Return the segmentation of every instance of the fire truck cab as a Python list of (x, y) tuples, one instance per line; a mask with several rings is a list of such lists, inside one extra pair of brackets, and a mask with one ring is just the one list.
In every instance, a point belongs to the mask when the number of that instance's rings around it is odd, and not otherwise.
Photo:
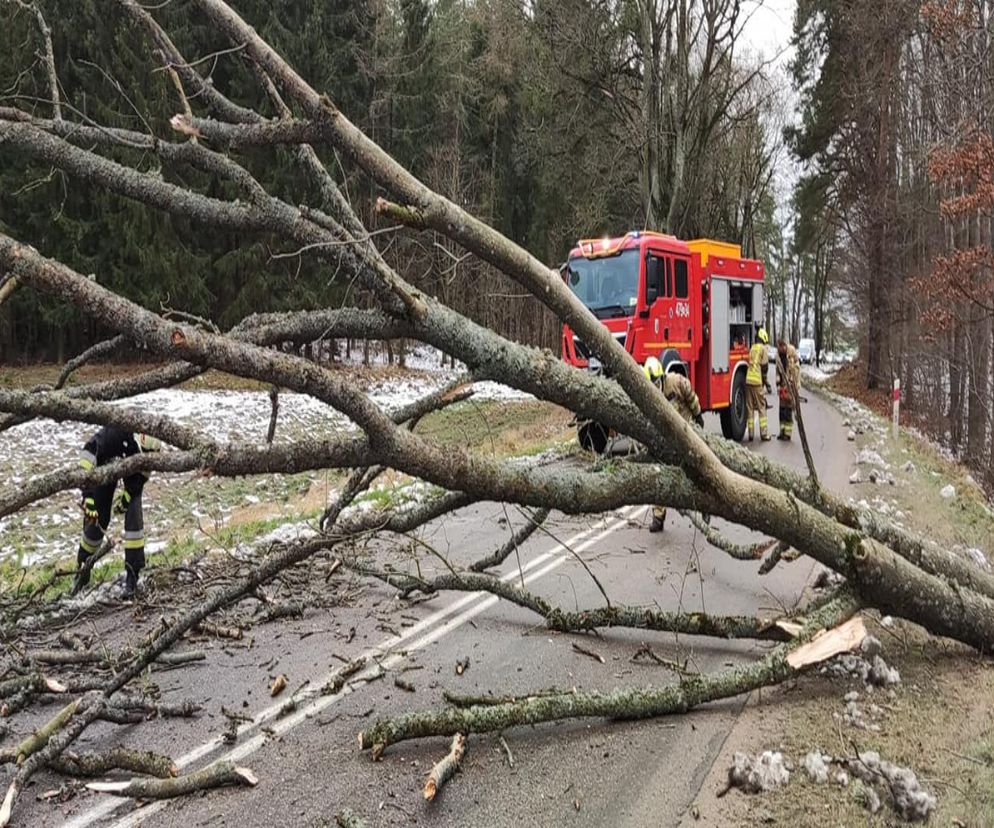
[[(741, 441), (746, 426), (745, 377), (749, 351), (764, 313), (764, 269), (761, 261), (742, 258), (739, 245), (705, 239), (683, 241), (667, 234), (633, 231), (621, 237), (579, 241), (561, 270), (567, 285), (641, 366), (650, 356), (658, 357), (668, 372), (681, 372), (691, 381), (704, 410), (719, 412), (724, 436)], [(600, 363), (581, 339), (564, 325), (562, 340), (562, 359), (573, 365), (599, 371)], [(578, 435), (582, 445), (597, 452), (603, 451), (611, 434), (600, 423), (580, 422)]]

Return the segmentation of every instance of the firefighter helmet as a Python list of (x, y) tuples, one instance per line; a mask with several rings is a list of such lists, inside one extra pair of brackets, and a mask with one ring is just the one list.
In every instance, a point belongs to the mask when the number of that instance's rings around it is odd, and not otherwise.
[(757, 334), (758, 338), (763, 344), (768, 344), (769, 338), (765, 328), (759, 327)]
[(643, 365), (643, 372), (649, 381), (655, 381), (662, 377), (664, 372), (663, 367), (659, 360), (656, 357), (650, 356)]

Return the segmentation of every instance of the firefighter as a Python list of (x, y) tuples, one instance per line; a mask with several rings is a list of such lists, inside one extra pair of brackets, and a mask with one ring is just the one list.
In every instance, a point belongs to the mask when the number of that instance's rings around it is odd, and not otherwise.
[[(647, 378), (659, 387), (665, 397), (685, 420), (694, 422), (703, 429), (704, 423), (699, 399), (688, 379), (679, 372), (667, 372), (670, 362), (664, 367), (656, 357), (649, 357), (643, 366), (643, 370)], [(650, 532), (658, 532), (664, 529), (667, 508), (660, 506), (654, 506)]]
[(748, 422), (748, 440), (753, 441), (755, 415), (759, 416), (760, 435), (762, 441), (769, 441), (765, 392), (771, 391), (765, 376), (769, 359), (767, 349), (769, 338), (765, 328), (760, 327), (757, 332), (757, 337), (750, 349), (746, 380), (746, 398)]
[(793, 394), (799, 394), (800, 388), (800, 364), (798, 355), (795, 347), (781, 338), (777, 344), (778, 355), (777, 378), (779, 401), (779, 431), (777, 439), (787, 441), (791, 439), (793, 427)]
[[(133, 599), (136, 591), (139, 575), (145, 564), (145, 543), (142, 502), (142, 492), (148, 475), (140, 472), (123, 478), (122, 489), (115, 494), (117, 480), (82, 490), (83, 531), (77, 555), (77, 570), (71, 593), (75, 595), (87, 585), (90, 579), (90, 567), (87, 563), (100, 547), (110, 522), (112, 510), (124, 516), (125, 583), (121, 596), (125, 600)], [(140, 453), (162, 450), (162, 442), (150, 435), (129, 433), (109, 424), (100, 429), (84, 446), (79, 459), (79, 465), (87, 470)]]

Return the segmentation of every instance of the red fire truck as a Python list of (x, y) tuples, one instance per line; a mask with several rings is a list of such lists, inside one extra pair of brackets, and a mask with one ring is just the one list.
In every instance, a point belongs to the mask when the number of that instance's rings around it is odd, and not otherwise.
[[(764, 269), (761, 261), (742, 258), (740, 246), (708, 239), (685, 241), (661, 233), (636, 231), (617, 238), (580, 240), (561, 271), (568, 286), (612, 333), (640, 365), (650, 356), (658, 357), (667, 370), (681, 372), (691, 381), (705, 411), (719, 412), (723, 433), (728, 439), (741, 440), (746, 426), (745, 379), (749, 350), (764, 312)], [(600, 371), (600, 364), (585, 343), (564, 325), (562, 343), (563, 359), (573, 365)], [(580, 422), (578, 435), (582, 445), (598, 452), (603, 451), (611, 434), (597, 422)]]

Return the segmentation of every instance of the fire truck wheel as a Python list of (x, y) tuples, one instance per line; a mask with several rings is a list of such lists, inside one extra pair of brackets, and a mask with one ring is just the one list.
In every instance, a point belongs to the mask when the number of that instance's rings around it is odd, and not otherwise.
[(607, 431), (604, 426), (596, 422), (588, 422), (579, 427), (578, 432), (578, 440), (581, 447), (597, 454), (603, 454), (606, 448), (608, 439)]
[(733, 380), (729, 406), (721, 411), (720, 416), (723, 434), (725, 438), (737, 442), (741, 441), (746, 429), (746, 404), (745, 371), (738, 371)]

